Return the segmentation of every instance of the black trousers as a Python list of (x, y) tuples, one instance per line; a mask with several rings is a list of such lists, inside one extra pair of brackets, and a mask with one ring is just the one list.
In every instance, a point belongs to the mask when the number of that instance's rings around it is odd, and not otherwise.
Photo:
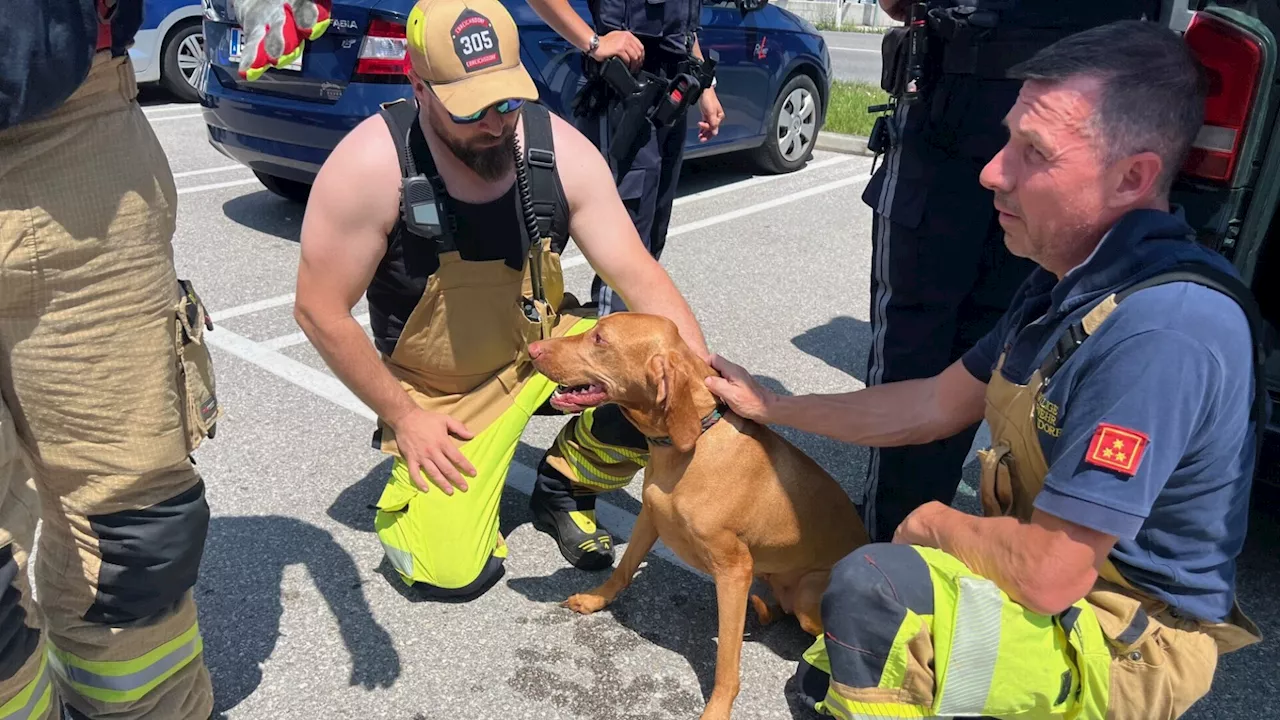
[[(665, 243), (683, 160), (688, 117), (682, 114), (672, 125), (656, 129), (650, 122), (644, 125), (642, 144), (630, 166), (618, 177), (618, 168), (613, 168), (618, 191), (642, 242), (655, 259), (660, 259)], [(614, 129), (617, 125), (624, 109), (620, 101), (613, 101), (602, 113), (573, 117), (574, 125), (608, 158)], [(598, 304), (600, 317), (627, 309), (623, 300), (597, 276), (592, 279), (591, 298)]]
[[(1013, 256), (1006, 248), (993, 204), (993, 193), (980, 186), (979, 173), (1005, 142), (1001, 120), (1017, 97), (1017, 83), (947, 76), (928, 98), (898, 113), (901, 142), (887, 153), (862, 198), (874, 209), (870, 318), (873, 342), (868, 354), (867, 386), (933, 376), (945, 370), (994, 326), (1008, 307), (1013, 294), (1035, 266), (1031, 261)], [(903, 519), (922, 504), (934, 500), (951, 503), (961, 479), (962, 466), (979, 425), (975, 425), (950, 438), (924, 445), (896, 448), (872, 448), (864, 504), (864, 519), (874, 542), (888, 542)]]

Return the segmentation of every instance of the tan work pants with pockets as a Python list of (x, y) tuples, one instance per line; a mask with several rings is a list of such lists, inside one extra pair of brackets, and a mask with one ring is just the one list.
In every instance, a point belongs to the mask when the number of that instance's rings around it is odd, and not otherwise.
[[(202, 342), (182, 343), (186, 306), (175, 271), (172, 243), (178, 199), (168, 162), (135, 98), (134, 70), (126, 57), (112, 59), (100, 52), (85, 82), (65, 104), (49, 115), (0, 132), (0, 391), (7, 409), (0, 432), (13, 434), (0, 451), (19, 449), (30, 474), (8, 454), (0, 458), (0, 636), (15, 638), (0, 661), (0, 718), (59, 717), (58, 702), (67, 703), (73, 717), (208, 719), (213, 703), (192, 596), (210, 517), (202, 482), (189, 456), (198, 442), (199, 407), (211, 410), (210, 399), (192, 393), (190, 369), (210, 367)], [(36, 604), (30, 596), (25, 567), (38, 517), (43, 520), (35, 560)]]

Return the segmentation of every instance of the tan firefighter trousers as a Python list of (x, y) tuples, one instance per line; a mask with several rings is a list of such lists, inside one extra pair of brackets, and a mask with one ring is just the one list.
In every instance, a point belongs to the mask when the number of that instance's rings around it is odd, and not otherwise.
[[(75, 718), (205, 720), (212, 712), (211, 684), (204, 664), (193, 591), (209, 521), (203, 483), (189, 456), (218, 415), (202, 332), (203, 306), (179, 285), (171, 246), (178, 198), (164, 153), (135, 99), (134, 70), (128, 60), (99, 54), (85, 82), (67, 102), (49, 115), (0, 132), (0, 384), (5, 408), (0, 417), (0, 674), (0, 718), (58, 718), (61, 701)], [(43, 520), (35, 556), (35, 604), (26, 577), (37, 517)]]

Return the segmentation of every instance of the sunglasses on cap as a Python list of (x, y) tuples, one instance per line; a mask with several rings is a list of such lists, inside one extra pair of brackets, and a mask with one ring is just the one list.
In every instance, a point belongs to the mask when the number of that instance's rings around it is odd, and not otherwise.
[(496, 109), (499, 114), (506, 115), (514, 112), (520, 108), (526, 102), (522, 99), (508, 99), (484, 108), (470, 115), (464, 116), (450, 115), (453, 122), (459, 124), (468, 124), (477, 122), (481, 120), (490, 108)]

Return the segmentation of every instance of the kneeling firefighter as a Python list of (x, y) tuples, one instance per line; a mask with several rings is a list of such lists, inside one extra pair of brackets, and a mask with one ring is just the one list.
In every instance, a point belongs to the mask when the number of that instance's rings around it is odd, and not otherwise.
[[(618, 192), (642, 241), (654, 259), (660, 259), (664, 247), (686, 143), (688, 109), (697, 102), (702, 114), (698, 138), (704, 142), (716, 136), (724, 114), (715, 91), (715, 54), (704, 54), (698, 40), (702, 0), (592, 0), (589, 5), (594, 27), (587, 24), (565, 0), (529, 0), (537, 15), (583, 53), (584, 84), (572, 101), (575, 125), (607, 158)], [(601, 467), (585, 460), (575, 434), (581, 426), (575, 422), (565, 428), (554, 452), (539, 466), (537, 490), (530, 503), (540, 528), (553, 533), (570, 564), (591, 570), (612, 564), (611, 542), (591, 521), (596, 493), (623, 488), (634, 474), (634, 467), (621, 456)], [(599, 274), (592, 281), (592, 296), (600, 316), (627, 310), (627, 305)], [(736, 0), (743, 14), (763, 7), (767, 0)], [(565, 509), (575, 511), (571, 523), (564, 515)]]
[[(661, 267), (646, 252), (628, 219), (601, 154), (582, 135), (539, 103), (532, 79), (520, 62), (519, 38), (514, 21), (498, 0), (421, 0), (409, 14), (407, 39), (414, 100), (389, 103), (341, 140), (317, 176), (304, 221), (296, 307), (297, 321), (334, 371), (380, 418), (374, 446), (396, 457), (374, 523), (391, 565), (427, 597), (474, 598), (501, 576), (508, 550), (499, 530), (499, 498), (521, 434), (534, 413), (582, 411), (575, 398), (601, 391), (594, 386), (561, 390), (533, 369), (527, 345), (542, 338), (592, 331), (594, 314), (565, 292), (560, 260), (570, 235), (597, 272), (610, 279), (639, 310), (671, 317), (690, 344), (705, 354), (704, 340), (689, 308)], [(647, 443), (614, 406), (605, 406), (573, 418), (551, 453), (607, 477), (634, 474), (647, 458)], [(607, 535), (594, 526), (594, 517), (571, 508), (536, 520), (577, 527), (589, 540), (564, 553), (610, 552)], [(372, 344), (350, 312), (363, 293), (368, 297)]]

